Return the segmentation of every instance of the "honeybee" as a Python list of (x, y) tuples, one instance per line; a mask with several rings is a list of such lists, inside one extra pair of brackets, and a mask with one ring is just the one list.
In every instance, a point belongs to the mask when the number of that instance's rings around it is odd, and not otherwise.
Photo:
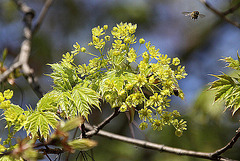
[(174, 89), (173, 87), (173, 92), (175, 96), (179, 96), (179, 91), (177, 87), (175, 87)]
[[(172, 87), (172, 94), (170, 95), (180, 96), (181, 95), (182, 91), (179, 86), (178, 84), (174, 84)], [(180, 97), (180, 98), (181, 98), (182, 97)]]
[(182, 14), (185, 14), (183, 15), (191, 17), (191, 19), (195, 19), (194, 20), (198, 18), (199, 15), (201, 18), (205, 17), (205, 15), (204, 14), (200, 14), (199, 11), (194, 11), (192, 12), (182, 12)]

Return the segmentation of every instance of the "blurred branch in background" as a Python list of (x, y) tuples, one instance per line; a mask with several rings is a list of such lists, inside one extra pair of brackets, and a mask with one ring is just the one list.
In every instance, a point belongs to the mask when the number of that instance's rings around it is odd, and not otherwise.
[(228, 14), (232, 13), (240, 7), (240, 1), (238, 4), (224, 12), (220, 12), (212, 7), (206, 0), (200, 0), (201, 4), (202, 3), (210, 10), (214, 13), (216, 14), (223, 19), (229, 23), (239, 28), (240, 28), (240, 24), (234, 21), (233, 21), (226, 17)]
[(19, 9), (24, 15), (24, 26), (23, 31), (24, 39), (21, 45), (20, 52), (17, 57), (17, 59), (5, 72), (0, 75), (0, 82), (3, 82), (12, 72), (18, 68), (21, 68), (23, 74), (26, 78), (31, 87), (38, 97), (41, 98), (43, 95), (43, 93), (38, 82), (37, 81), (36, 77), (34, 75), (34, 70), (30, 67), (28, 63), (31, 51), (32, 39), (33, 34), (39, 29), (48, 10), (53, 1), (52, 0), (48, 0), (46, 1), (38, 18), (36, 25), (32, 28), (32, 22), (35, 15), (35, 14), (32, 8), (18, 0), (14, 0)]
[(206, 43), (210, 44), (212, 43), (207, 41), (209, 41), (209, 38), (213, 32), (214, 31), (221, 25), (223, 21), (221, 20), (223, 19), (231, 24), (232, 24), (237, 27), (240, 28), (240, 24), (239, 24), (236, 22), (234, 22), (226, 17), (228, 15), (235, 12), (236, 10), (240, 8), (240, 2), (223, 12), (220, 12), (213, 8), (210, 4), (205, 1), (207, 0), (200, 0), (206, 7), (214, 13), (223, 18), (216, 21), (212, 23), (214, 24), (208, 26), (205, 30), (202, 30), (202, 33), (198, 35), (198, 39), (194, 40), (196, 41), (191, 41), (191, 43), (188, 43), (188, 47), (182, 51), (180, 51), (181, 59), (184, 61), (186, 61), (191, 58), (191, 56), (194, 52), (197, 49), (201, 47), (202, 48)]
[[(99, 130), (97, 134), (98, 135), (109, 138), (109, 139), (113, 139), (128, 143), (133, 144), (137, 146), (142, 147), (148, 149), (156, 150), (161, 152), (165, 152), (172, 153), (178, 155), (182, 155), (191, 156), (197, 158), (202, 158), (212, 160), (224, 161), (229, 160), (234, 161), (230, 159), (220, 156), (222, 154), (233, 147), (237, 140), (240, 136), (240, 130), (238, 130), (237, 129), (236, 134), (228, 144), (224, 147), (218, 150), (213, 153), (200, 152), (188, 150), (177, 148), (167, 146), (146, 141), (132, 138), (119, 135), (108, 132), (107, 131)], [(95, 128), (88, 124), (85, 124), (86, 128), (87, 129), (91, 131)]]
[(53, 2), (55, 0), (46, 0), (46, 1), (41, 11), (37, 21), (33, 29), (33, 34), (38, 31), (47, 13), (49, 9), (49, 8)]

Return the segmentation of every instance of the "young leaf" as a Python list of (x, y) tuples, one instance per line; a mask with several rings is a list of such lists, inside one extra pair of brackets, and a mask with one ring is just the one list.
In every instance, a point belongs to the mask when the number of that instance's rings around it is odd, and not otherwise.
[(57, 124), (60, 119), (59, 118), (55, 113), (51, 112), (47, 111), (49, 112), (34, 111), (27, 119), (26, 121), (25, 128), (28, 134), (31, 133), (33, 137), (36, 137), (38, 135), (38, 131), (41, 133), (39, 134), (45, 138), (49, 135), (51, 129), (49, 128), (55, 129)]
[(49, 75), (53, 80), (56, 86), (55, 88), (62, 91), (72, 90), (73, 87), (78, 83), (79, 83), (80, 79), (77, 75), (76, 72), (76, 70), (72, 68), (70, 63), (65, 64), (61, 63), (57, 63), (53, 64), (50, 64), (51, 67), (53, 71), (53, 73)]
[(74, 149), (82, 151), (86, 151), (91, 149), (95, 147), (96, 145), (97, 147), (97, 142), (89, 139), (75, 139), (77, 140), (70, 141), (68, 144)]
[(77, 127), (79, 127), (84, 123), (84, 119), (81, 117), (75, 117), (77, 118), (73, 118), (69, 120), (65, 123), (66, 122), (60, 122), (60, 127), (59, 131), (67, 132)]
[(5, 48), (2, 54), (2, 59), (0, 63), (0, 68), (4, 67), (3, 66), (3, 64), (7, 56), (8, 51), (7, 48)]
[(211, 89), (217, 89), (217, 92), (215, 96), (215, 101), (221, 100), (224, 99), (230, 95), (231, 95), (234, 89), (236, 84), (235, 83), (232, 77), (229, 76), (225, 74), (221, 75), (211, 75), (214, 76), (218, 78), (219, 78), (219, 79), (213, 82), (210, 88)]
[(240, 70), (240, 66), (239, 55), (238, 56), (238, 60), (235, 60), (231, 57), (225, 57), (224, 59), (220, 59), (226, 62), (227, 63), (229, 64), (226, 66), (236, 70)]
[(46, 94), (41, 98), (37, 104), (37, 110), (39, 111), (43, 111), (43, 110), (55, 112), (57, 111), (57, 103), (59, 99), (59, 92), (58, 92), (54, 90)]
[(73, 89), (71, 93), (72, 93), (71, 96), (72, 100), (74, 103), (76, 107), (77, 111), (80, 115), (85, 117), (87, 119), (91, 111), (91, 107), (92, 105), (98, 107), (99, 110), (101, 110), (100, 106), (99, 105), (99, 96), (96, 92), (89, 88), (83, 87), (80, 85), (76, 85)]
[(231, 79), (233, 78), (225, 74), (221, 75), (211, 75), (220, 79), (217, 79), (219, 80), (214, 81), (211, 85), (210, 89), (216, 89), (221, 88), (226, 85), (228, 86), (229, 85), (234, 85), (235, 83), (233, 79)]
[(20, 106), (11, 104), (10, 108), (9, 108), (5, 111), (4, 111), (3, 115), (5, 116), (5, 120), (9, 122), (8, 126), (11, 125), (9, 126), (14, 126), (14, 130), (13, 134), (14, 133), (18, 131), (22, 128), (25, 123), (26, 117), (25, 112)]
[[(213, 82), (212, 83), (209, 89), (213, 89), (217, 90), (217, 93), (215, 95), (215, 101), (225, 100), (225, 104), (226, 108), (232, 108), (232, 114), (234, 114), (240, 107), (240, 83), (239, 78), (232, 77), (228, 75), (224, 74), (222, 75), (211, 75), (218, 78), (219, 79)], [(231, 67), (238, 70), (239, 62), (238, 60), (233, 60), (232, 58), (228, 58), (227, 61), (230, 62), (231, 62), (228, 67)]]
[(123, 74), (125, 78), (126, 81), (131, 84), (135, 84), (137, 82), (137, 78), (136, 74), (128, 72), (124, 72), (124, 74)]

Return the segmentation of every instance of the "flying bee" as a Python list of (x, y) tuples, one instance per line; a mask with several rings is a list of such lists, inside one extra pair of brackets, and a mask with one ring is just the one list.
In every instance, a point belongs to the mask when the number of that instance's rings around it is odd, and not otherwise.
[(192, 12), (182, 12), (182, 14), (185, 14), (183, 15), (191, 17), (191, 19), (195, 19), (194, 20), (198, 18), (199, 15), (201, 18), (205, 17), (205, 15), (204, 14), (200, 14), (199, 11), (194, 11)]

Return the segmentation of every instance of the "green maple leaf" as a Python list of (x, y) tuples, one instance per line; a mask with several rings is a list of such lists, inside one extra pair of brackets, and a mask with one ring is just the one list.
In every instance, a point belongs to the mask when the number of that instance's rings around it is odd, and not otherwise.
[(44, 137), (45, 139), (48, 136), (51, 130), (52, 129), (50, 128), (55, 129), (57, 124), (60, 119), (59, 118), (55, 113), (47, 111), (47, 112), (38, 111), (34, 111), (33, 113), (28, 116), (27, 121), (25, 125), (25, 128), (28, 134), (31, 133), (33, 137), (38, 136), (38, 132), (40, 132), (40, 135)]
[(69, 94), (69, 97), (70, 101), (74, 104), (73, 107), (74, 109), (75, 107), (76, 114), (81, 114), (79, 115), (86, 117), (84, 118), (88, 119), (88, 115), (89, 115), (91, 111), (91, 107), (94, 106), (101, 110), (100, 106), (99, 105), (99, 96), (95, 91), (91, 89), (86, 87), (82, 87), (81, 85), (76, 85), (73, 89), (70, 96)]
[(219, 79), (213, 82), (212, 83), (209, 89), (213, 89), (217, 90), (216, 94), (215, 95), (215, 102), (218, 101), (225, 100), (225, 104), (226, 108), (231, 108), (232, 110), (232, 114), (234, 114), (240, 107), (240, 83), (239, 78), (235, 78), (230, 76), (223, 73), (223, 75), (211, 75), (218, 78)]

